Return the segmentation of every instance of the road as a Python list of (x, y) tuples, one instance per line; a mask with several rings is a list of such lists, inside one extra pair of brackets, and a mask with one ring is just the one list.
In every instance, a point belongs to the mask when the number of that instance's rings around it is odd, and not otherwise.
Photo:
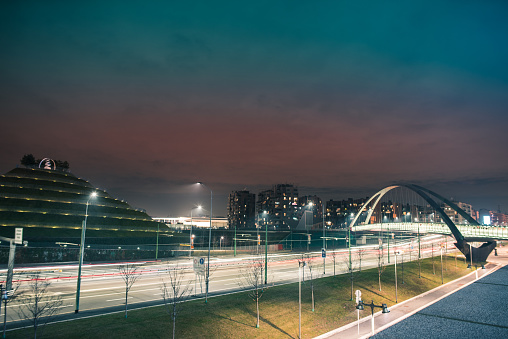
[[(77, 264), (34, 267), (18, 267), (15, 271), (15, 280), (21, 283), (19, 291), (26, 290), (34, 274), (39, 272), (41, 278), (51, 282), (48, 291), (50, 295), (60, 296), (63, 302), (59, 313), (62, 320), (121, 311), (125, 308), (125, 284), (117, 267), (129, 263), (113, 263), (87, 264), (83, 266), (80, 299), (79, 314), (75, 314), (75, 309), (77, 278)], [(168, 269), (178, 269), (183, 276), (183, 284), (188, 285), (190, 289), (191, 299), (204, 297), (205, 285), (203, 277), (195, 274), (194, 269), (194, 258), (186, 257), (166, 261), (148, 262), (135, 262), (142, 274), (128, 293), (128, 308), (131, 309), (163, 304), (161, 284)], [(210, 273), (209, 296), (236, 292), (244, 289), (241, 283), (241, 273), (256, 256), (210, 258)], [(282, 253), (280, 254), (269, 254), (268, 275), (268, 285), (274, 285), (298, 282), (298, 260), (302, 260), (302, 254)], [(349, 259), (349, 249), (343, 249), (336, 251), (328, 251), (326, 261), (325, 274), (323, 274), (323, 259), (320, 252), (303, 254), (311, 260), (313, 277), (318, 278), (346, 272)], [(354, 247), (350, 250), (354, 269), (358, 269), (358, 251), (362, 253), (361, 269), (377, 267), (378, 245), (372, 246)], [(432, 244), (434, 244), (434, 255), (439, 256), (439, 246), (435, 244), (443, 241), (443, 237), (429, 236), (422, 240), (422, 257), (432, 256)], [(416, 260), (419, 248), (413, 243), (412, 254), (408, 253), (411, 243), (406, 241), (390, 248), (392, 265), (395, 258), (393, 254), (396, 248), (404, 250), (404, 261)], [(7, 328), (14, 328), (22, 325), (17, 312), (20, 306), (14, 301), (8, 305)], [(6, 270), (0, 270), (0, 279), (5, 282)], [(387, 262), (386, 245), (383, 261)], [(305, 280), (309, 278), (309, 271), (307, 267)], [(453, 245), (449, 242), (446, 248), (451, 249)], [(260, 257), (264, 261), (264, 254)], [(401, 256), (397, 261), (401, 263)]]

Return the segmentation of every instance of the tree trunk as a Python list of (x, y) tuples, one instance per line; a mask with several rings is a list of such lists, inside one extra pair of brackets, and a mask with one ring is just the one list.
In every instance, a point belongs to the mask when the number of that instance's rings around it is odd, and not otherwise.
[(128, 290), (126, 287), (125, 306), (125, 318), (127, 318), (127, 304), (128, 294)]
[(353, 278), (353, 274), (351, 271), (350, 281), (351, 279), (351, 302), (353, 299), (353, 291), (354, 287), (353, 284), (354, 286), (353, 282), (354, 282), (353, 280), (354, 276)]
[(173, 307), (173, 334), (172, 338), (175, 339), (176, 333), (176, 305), (174, 302)]
[(259, 318), (260, 320), (259, 311), (259, 297), (257, 297), (256, 300), (257, 316), (257, 323), (256, 328), (259, 328), (260, 321)]
[(314, 298), (313, 283), (311, 285), (312, 302), (312, 310), (314, 313), (315, 305)]

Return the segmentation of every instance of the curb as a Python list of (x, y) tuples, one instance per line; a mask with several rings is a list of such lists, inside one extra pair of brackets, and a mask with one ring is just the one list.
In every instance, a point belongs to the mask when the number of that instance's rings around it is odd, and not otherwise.
[[(380, 327), (375, 330), (375, 334), (413, 315), (423, 309), (443, 299), (467, 286), (500, 269), (503, 265), (492, 263), (494, 266), (480, 277), (467, 283), (424, 305), (415, 310), (412, 311), (403, 316), (396, 319), (391, 322)], [(358, 320), (313, 338), (316, 339), (325, 339), (358, 325), (371, 320), (369, 315)], [(450, 284), (455, 283), (476, 273), (473, 271), (466, 275), (444, 284), (397, 304), (389, 307), (392, 308), (397, 308), (403, 306), (404, 304), (425, 296)], [(357, 338), (363, 339), (371, 337), (371, 333)], [(375, 317), (383, 313), (380, 311), (374, 313), (374, 318)]]

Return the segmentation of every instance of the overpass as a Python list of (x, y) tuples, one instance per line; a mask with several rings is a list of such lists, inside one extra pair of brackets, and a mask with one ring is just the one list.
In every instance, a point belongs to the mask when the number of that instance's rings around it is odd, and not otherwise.
[[(398, 229), (407, 231), (445, 234), (451, 234), (455, 239), (455, 246), (464, 254), (468, 261), (479, 263), (484, 263), (496, 246), (496, 240), (506, 238), (507, 232), (505, 228), (488, 228), (481, 225), (467, 213), (453, 202), (434, 192), (423, 187), (413, 184), (401, 184), (385, 187), (372, 196), (359, 210), (349, 225), (350, 231), (369, 230), (393, 226), (392, 230)], [(468, 225), (456, 225), (444, 210), (443, 207), (461, 217)], [(382, 200), (394, 192), (402, 190), (406, 193), (399, 195), (400, 201), (395, 204), (392, 198), (383, 205)], [(388, 215), (396, 220), (405, 218), (409, 223), (384, 223), (379, 221), (386, 219)], [(470, 242), (484, 242), (480, 247), (473, 247)], [(432, 223), (422, 223), (417, 221), (431, 220)], [(433, 222), (442, 219), (442, 224)]]
[[(428, 233), (432, 234), (451, 235), (453, 234), (445, 223), (428, 223), (401, 222), (397, 223), (380, 223), (356, 225), (350, 231), (399, 231), (426, 234)], [(455, 225), (467, 241), (475, 242), (476, 241), (481, 242), (489, 239), (496, 240), (508, 240), (508, 227), (502, 226), (485, 226), (463, 225)]]

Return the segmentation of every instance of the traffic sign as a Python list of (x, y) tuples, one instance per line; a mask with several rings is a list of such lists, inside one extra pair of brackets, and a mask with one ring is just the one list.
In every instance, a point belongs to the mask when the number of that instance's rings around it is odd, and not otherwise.
[(355, 292), (356, 298), (356, 304), (360, 304), (359, 303), (361, 299), (361, 292), (360, 290), (356, 290)]
[(15, 228), (15, 238), (14, 243), (17, 244), (21, 244), (24, 242), (22, 241), (23, 235), (23, 228)]
[(205, 273), (205, 267), (204, 262), (205, 264), (205, 259), (203, 258), (198, 258), (200, 259), (195, 258), (193, 261), (193, 268), (195, 273), (199, 275), (204, 275)]

